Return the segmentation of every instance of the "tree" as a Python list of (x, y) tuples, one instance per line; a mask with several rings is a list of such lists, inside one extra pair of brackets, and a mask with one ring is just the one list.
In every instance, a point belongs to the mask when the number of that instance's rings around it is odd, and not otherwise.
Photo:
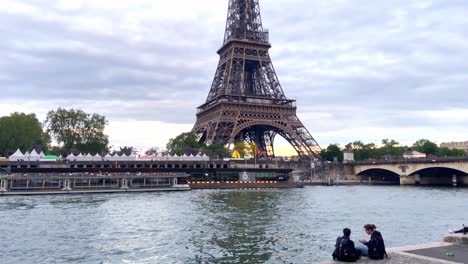
[(235, 144), (234, 149), (239, 153), (240, 157), (244, 158), (245, 156), (250, 154), (250, 152), (248, 144), (245, 142), (239, 142)]
[(19, 148), (23, 153), (32, 149), (38, 149), (47, 152), (49, 140), (48, 136), (43, 131), (41, 124), (35, 114), (14, 113), (9, 116), (0, 117), (0, 155), (8, 156)]
[(400, 143), (392, 139), (393, 140), (387, 139), (383, 139), (382, 141), (382, 145), (385, 147), (394, 147), (399, 145)]
[(193, 154), (194, 149), (199, 150), (207, 146), (203, 143), (200, 143), (197, 138), (195, 134), (190, 132), (186, 132), (181, 134), (174, 138), (171, 138), (167, 144), (166, 147), (169, 153), (173, 155), (175, 154), (180, 155), (184, 154), (184, 150), (189, 152)]
[(248, 144), (247, 142), (247, 149), (248, 151), (250, 156), (258, 157), (256, 156), (258, 156), (258, 152), (259, 150), (257, 144), (253, 142), (249, 142)]
[(156, 156), (159, 152), (160, 151), (158, 147), (153, 147), (149, 149), (145, 152), (146, 155), (151, 156)]
[(428, 155), (437, 155), (438, 149), (438, 148), (437, 144), (430, 141), (426, 139), (422, 139), (420, 140), (419, 140), (413, 144), (413, 148), (419, 152), (424, 153)]
[(356, 141), (352, 143), (347, 144), (348, 146), (351, 144), (352, 148), (353, 146), (353, 151), (355, 160), (359, 161), (371, 159), (375, 159), (380, 158), (379, 150), (375, 144), (373, 143), (366, 144), (361, 141)]
[(324, 150), (322, 150), (321, 154), (322, 158), (328, 161), (334, 161), (334, 160), (336, 157), (339, 162), (343, 161), (343, 152), (337, 144), (331, 144)]
[(121, 155), (119, 156), (125, 155), (127, 156), (131, 155), (134, 150), (135, 149), (131, 146), (125, 146), (123, 147), (119, 147), (119, 151), (115, 151), (115, 149), (112, 154), (115, 155)]
[(57, 110), (48, 112), (45, 124), (49, 135), (53, 138), (67, 150), (75, 148), (82, 152), (101, 153), (108, 152), (108, 136), (104, 134), (104, 129), (108, 123), (105, 117), (97, 114), (88, 114), (78, 109), (72, 109), (68, 110), (59, 108)]
[(382, 145), (384, 145), (378, 150), (379, 154), (378, 152), (380, 158), (384, 156), (401, 157), (404, 153), (406, 148), (398, 145), (400, 145), (400, 143), (392, 139), (392, 140), (387, 139), (383, 139), (382, 141)]
[(463, 150), (459, 149), (451, 149), (444, 147), (439, 147), (436, 155), (440, 157), (452, 157), (465, 156), (466, 154), (467, 153)]
[(211, 157), (221, 158), (225, 158), (230, 157), (229, 151), (221, 144), (211, 144), (202, 149), (205, 153), (206, 154)]

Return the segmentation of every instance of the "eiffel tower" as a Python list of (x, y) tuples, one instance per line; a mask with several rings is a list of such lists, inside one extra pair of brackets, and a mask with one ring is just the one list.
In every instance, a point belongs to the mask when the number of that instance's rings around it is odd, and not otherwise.
[(269, 42), (269, 32), (263, 29), (259, 4), (259, 0), (229, 0), (228, 12), (223, 45), (218, 51), (220, 58), (211, 88), (205, 103), (197, 108), (197, 120), (192, 131), (198, 135), (200, 141), (210, 144), (218, 143), (231, 147), (238, 142), (244, 141), (256, 144), (257, 149), (269, 157), (274, 157), (274, 151), (273, 144), (276, 136), (280, 135), (290, 143), (300, 156), (318, 159), (321, 148), (296, 115), (296, 101), (287, 99), (283, 91), (274, 69), (269, 53), (271, 46)]

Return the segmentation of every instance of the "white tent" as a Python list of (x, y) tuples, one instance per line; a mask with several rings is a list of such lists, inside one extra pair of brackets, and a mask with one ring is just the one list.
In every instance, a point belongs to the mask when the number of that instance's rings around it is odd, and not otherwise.
[(111, 161), (118, 161), (122, 160), (121, 157), (123, 156), (116, 154), (112, 156)]
[(31, 162), (32, 161), (39, 161), (41, 157), (39, 153), (34, 149), (28, 154), (28, 157)]
[(78, 155), (76, 155), (72, 153), (65, 158), (70, 161), (74, 161), (78, 159), (77, 158), (80, 156)]
[(173, 161), (178, 160), (181, 158), (177, 155), (175, 154), (173, 155), (169, 155), (167, 156), (167, 160)]
[(98, 154), (94, 154), (96, 155), (92, 156), (92, 160), (95, 161), (102, 161), (103, 158)]
[(27, 156), (26, 155), (22, 153), (20, 149), (17, 149), (17, 151), (9, 157), (9, 161), (13, 161), (26, 160), (27, 158)]
[(131, 155), (127, 156), (127, 160), (132, 160), (130, 161), (137, 160), (137, 155), (133, 153)]
[(155, 157), (156, 158), (154, 159), (159, 161), (164, 159), (163, 155), (160, 153)]
[(114, 156), (109, 153), (107, 154), (102, 158), (106, 161), (113, 161)]
[(192, 161), (196, 160), (196, 157), (192, 154), (191, 154), (185, 159), (188, 161)]
[(124, 154), (120, 155), (116, 154), (117, 155), (114, 155), (112, 160), (115, 161), (127, 161), (129, 160), (129, 156), (128, 156)]
[(194, 156), (193, 157), (192, 159), (196, 161), (201, 160), (201, 156), (202, 155), (198, 154)]
[(79, 161), (86, 161), (86, 156), (85, 156), (80, 153), (78, 155), (74, 157), (74, 160)]

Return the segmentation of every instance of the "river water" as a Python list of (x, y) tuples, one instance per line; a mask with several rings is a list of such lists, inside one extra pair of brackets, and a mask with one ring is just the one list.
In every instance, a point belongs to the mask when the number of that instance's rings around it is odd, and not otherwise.
[(367, 223), (377, 224), (389, 247), (440, 241), (449, 227), (460, 227), (463, 222), (468, 223), (468, 189), (364, 186), (337, 187), (308, 187), (301, 189), (267, 190), (200, 190), (187, 192), (75, 195), (69, 196), (0, 197), (0, 263), (221, 263), (316, 263), (331, 257), (334, 241), (344, 227), (352, 228), (354, 241), (366, 236), (361, 227)]

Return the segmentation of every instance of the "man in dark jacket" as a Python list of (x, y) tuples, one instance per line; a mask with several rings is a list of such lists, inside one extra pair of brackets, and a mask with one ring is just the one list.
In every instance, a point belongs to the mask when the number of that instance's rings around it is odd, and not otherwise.
[(343, 231), (343, 236), (337, 238), (335, 246), (335, 249), (332, 255), (334, 260), (342, 261), (347, 262), (354, 262), (358, 260), (360, 256), (360, 252), (356, 251), (354, 243), (350, 238), (351, 232), (352, 231), (348, 228), (344, 228)]

